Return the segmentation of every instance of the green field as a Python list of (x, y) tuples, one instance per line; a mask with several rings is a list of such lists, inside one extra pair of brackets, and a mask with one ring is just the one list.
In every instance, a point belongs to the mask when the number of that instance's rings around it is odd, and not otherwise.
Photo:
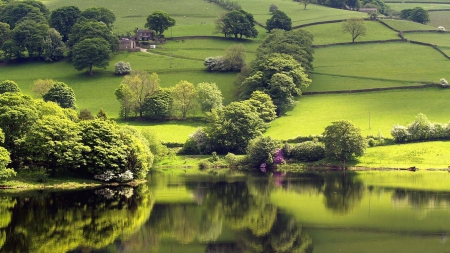
[(443, 51), (448, 55), (450, 55), (450, 33), (408, 33), (404, 36), (409, 40), (413, 40), (417, 41), (424, 42), (436, 45)]
[(383, 22), (400, 31), (415, 30), (436, 30), (437, 28), (437, 26), (425, 25), (419, 23), (411, 22), (413, 21), (401, 20), (397, 20), (383, 19)]
[[(325, 24), (310, 26), (303, 28), (309, 31), (314, 35), (314, 40), (313, 44), (316, 45), (326, 44), (348, 42), (352, 42), (350, 33), (344, 33), (342, 29), (342, 23), (332, 23), (330, 24)], [(378, 22), (372, 21), (367, 21), (365, 22), (367, 29), (366, 36), (361, 36), (356, 39), (357, 42), (360, 41), (387, 40), (394, 39), (399, 39), (397, 32), (390, 29)]]
[(399, 12), (402, 10), (407, 9), (412, 9), (416, 7), (420, 7), (426, 10), (435, 10), (450, 9), (450, 4), (448, 3), (444, 4), (438, 3), (425, 3), (425, 0), (424, 3), (388, 3), (388, 5), (391, 9), (396, 11)]
[(446, 29), (450, 29), (450, 21), (449, 17), (450, 15), (450, 11), (437, 11), (435, 12), (429, 12), (430, 20), (431, 20), (429, 24), (435, 27), (437, 27), (442, 26), (448, 28)]
[[(357, 127), (361, 128), (363, 135), (372, 135), (377, 136), (379, 130), (384, 136), (389, 137), (391, 128), (395, 124), (406, 125), (414, 121), (415, 116), (419, 113), (424, 113), (433, 122), (446, 123), (450, 121), (450, 109), (447, 105), (450, 94), (450, 89), (433, 88), (424, 89), (400, 90), (364, 93), (322, 95), (304, 96), (300, 98), (297, 106), (285, 116), (279, 118), (272, 122), (270, 127), (265, 134), (274, 138), (284, 140), (300, 136), (317, 135), (323, 133), (324, 129), (333, 121), (344, 119), (352, 121)], [(369, 113), (370, 115), (370, 130), (369, 127)]]

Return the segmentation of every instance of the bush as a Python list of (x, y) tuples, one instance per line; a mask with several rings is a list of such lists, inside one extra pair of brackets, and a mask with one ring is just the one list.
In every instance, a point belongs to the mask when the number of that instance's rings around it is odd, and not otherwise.
[(376, 142), (375, 139), (371, 138), (368, 138), (367, 142), (369, 146), (369, 147), (373, 147), (376, 146)]
[(96, 118), (92, 115), (92, 114), (88, 109), (81, 109), (79, 114), (78, 117), (81, 120), (92, 120)]
[(308, 141), (300, 143), (292, 148), (291, 153), (292, 158), (301, 161), (308, 162), (317, 161), (323, 159), (325, 156), (325, 149), (323, 144), (317, 142), (311, 141)]
[(394, 125), (392, 129), (391, 130), (391, 134), (396, 142), (405, 142), (407, 141), (410, 134), (409, 133), (407, 127), (400, 125)]
[(273, 165), (273, 155), (277, 150), (278, 143), (274, 140), (269, 137), (258, 137), (255, 139), (251, 140), (247, 148), (247, 159), (249, 162), (249, 166), (253, 168), (258, 168), (265, 163), (269, 167)]
[(218, 56), (214, 57), (207, 57), (204, 62), (204, 65), (207, 67), (208, 71), (228, 71), (225, 61), (224, 57), (222, 56)]
[(130, 73), (131, 71), (131, 67), (130, 63), (121, 61), (119, 61), (114, 65), (115, 69), (114, 74), (119, 75), (125, 75)]
[(408, 131), (410, 135), (409, 138), (413, 141), (417, 141), (426, 140), (430, 139), (431, 135), (431, 130), (434, 126), (429, 122), (428, 118), (423, 114), (421, 113), (416, 116), (415, 121), (407, 126)]
[(21, 92), (21, 91), (17, 84), (13, 81), (9, 80), (6, 80), (0, 83), (0, 94), (2, 94), (8, 92)]
[(227, 163), (229, 167), (237, 167), (239, 164), (239, 160), (238, 156), (237, 156), (233, 153), (228, 153), (224, 158)]

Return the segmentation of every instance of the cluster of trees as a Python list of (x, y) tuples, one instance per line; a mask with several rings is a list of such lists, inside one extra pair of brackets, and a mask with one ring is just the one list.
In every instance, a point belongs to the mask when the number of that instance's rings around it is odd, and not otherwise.
[(400, 17), (403, 19), (409, 20), (415, 22), (423, 24), (430, 22), (428, 11), (420, 7), (416, 7), (412, 9), (405, 9), (400, 12)]
[(234, 45), (228, 48), (225, 55), (221, 56), (211, 57), (207, 57), (204, 62), (204, 65), (207, 67), (208, 71), (218, 71), (222, 72), (227, 71), (240, 71), (246, 65), (245, 58), (245, 49), (242, 45), (238, 44), (239, 45)]
[[(0, 128), (4, 133), (4, 142), (1, 146), (10, 153), (11, 162), (10, 166), (16, 170), (23, 170), (41, 168), (53, 176), (69, 172), (74, 172), (82, 176), (94, 177), (105, 180), (127, 181), (132, 179), (145, 177), (153, 162), (153, 155), (150, 149), (149, 141), (138, 131), (128, 126), (120, 126), (106, 119), (104, 113), (100, 112), (97, 118), (89, 120), (81, 120), (74, 108), (74, 98), (73, 91), (63, 83), (57, 82), (43, 96), (45, 101), (24, 95), (18, 90), (10, 89), (0, 95)], [(8, 86), (12, 87), (8, 81)]]
[(433, 140), (450, 140), (450, 123), (446, 124), (438, 123), (433, 123), (428, 119), (426, 115), (419, 113), (415, 118), (414, 122), (406, 126), (400, 125), (394, 125), (391, 130), (391, 134), (396, 142), (426, 141)]
[(161, 88), (159, 77), (155, 72), (150, 75), (146, 71), (134, 70), (129, 75), (125, 76), (115, 93), (116, 97), (121, 105), (120, 116), (125, 119), (132, 117), (137, 117), (149, 119), (165, 119), (177, 116), (186, 119), (188, 115), (195, 114), (199, 108), (205, 113), (222, 107), (222, 103), (223, 97), (221, 91), (215, 83), (200, 83), (196, 86), (188, 81), (181, 81), (172, 88)]
[(235, 39), (242, 38), (243, 36), (247, 38), (257, 38), (258, 32), (255, 27), (255, 21), (253, 15), (243, 10), (233, 10), (220, 16), (215, 22), (216, 27), (215, 32), (224, 34), (226, 38), (234, 36)]

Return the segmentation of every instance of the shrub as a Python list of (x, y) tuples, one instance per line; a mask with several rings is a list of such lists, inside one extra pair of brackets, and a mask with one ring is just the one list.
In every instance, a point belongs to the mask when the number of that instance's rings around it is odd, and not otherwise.
[(217, 56), (215, 57), (207, 57), (204, 62), (204, 65), (207, 67), (208, 71), (228, 71), (227, 66), (226, 68), (225, 60), (223, 56)]
[(21, 92), (21, 91), (16, 82), (10, 80), (6, 80), (0, 83), (0, 94), (2, 94), (8, 92)]
[(376, 146), (376, 142), (374, 138), (368, 138), (367, 142), (369, 146), (369, 147), (373, 147)]
[(392, 129), (391, 130), (391, 134), (396, 142), (403, 142), (407, 141), (410, 134), (409, 133), (407, 127), (400, 125), (394, 125)]
[(409, 134), (410, 134), (410, 140), (415, 141), (423, 140), (427, 140), (430, 139), (431, 135), (431, 130), (434, 126), (429, 122), (428, 118), (423, 114), (421, 113), (416, 116), (415, 121), (407, 126)]
[(115, 69), (114, 74), (119, 75), (125, 75), (130, 73), (131, 71), (131, 67), (130, 63), (121, 61), (119, 61), (114, 65)]
[(193, 155), (200, 154), (199, 150), (197, 146), (197, 142), (192, 138), (188, 138), (184, 144), (182, 148), (179, 152), (181, 154), (189, 155)]
[(228, 153), (224, 158), (227, 163), (229, 167), (237, 167), (239, 163), (239, 159), (238, 156), (237, 156), (233, 153)]
[(283, 153), (286, 159), (287, 158), (291, 158), (291, 153), (293, 146), (290, 144), (286, 142), (283, 146), (282, 149)]
[(445, 128), (446, 130), (446, 125), (444, 125), (440, 123), (434, 123), (433, 125), (432, 123), (431, 133), (431, 135), (430, 133), (432, 139), (442, 139), (446, 138), (446, 133)]
[(255, 139), (251, 140), (247, 148), (247, 158), (249, 162), (249, 166), (253, 168), (259, 168), (265, 162), (267, 168), (274, 164), (272, 155), (277, 151), (277, 147), (278, 143), (274, 140), (269, 137), (258, 137)]
[(325, 156), (325, 149), (323, 144), (317, 142), (311, 141), (308, 141), (300, 143), (292, 148), (291, 153), (292, 158), (301, 161), (308, 162), (317, 161), (323, 159)]
[(96, 118), (92, 115), (92, 113), (87, 109), (81, 109), (80, 114), (79, 112), (78, 118), (81, 120), (92, 120)]

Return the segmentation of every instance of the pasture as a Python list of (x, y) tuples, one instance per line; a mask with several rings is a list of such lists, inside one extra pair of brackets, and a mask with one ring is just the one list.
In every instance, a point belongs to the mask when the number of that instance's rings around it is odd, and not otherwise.
[(436, 45), (443, 51), (448, 55), (450, 55), (450, 33), (408, 33), (404, 34), (404, 35), (406, 39), (429, 43), (432, 44)]
[(395, 29), (400, 30), (398, 31), (418, 30), (437, 30), (437, 25), (436, 27), (429, 25), (425, 25), (406, 20), (399, 20), (383, 19), (383, 23), (384, 22)]
[(434, 12), (429, 12), (430, 20), (430, 25), (437, 27), (439, 26), (443, 26), (447, 28), (448, 29), (450, 29), (450, 18), (449, 20), (450, 15), (450, 11), (432, 11)]
[(448, 3), (438, 3), (434, 1), (432, 2), (434, 3), (426, 3), (425, 1), (422, 3), (405, 3), (407, 2), (401, 3), (388, 3), (388, 5), (391, 9), (396, 11), (399, 12), (402, 10), (407, 9), (412, 9), (416, 7), (420, 7), (426, 10), (435, 10), (450, 9), (450, 4)]

